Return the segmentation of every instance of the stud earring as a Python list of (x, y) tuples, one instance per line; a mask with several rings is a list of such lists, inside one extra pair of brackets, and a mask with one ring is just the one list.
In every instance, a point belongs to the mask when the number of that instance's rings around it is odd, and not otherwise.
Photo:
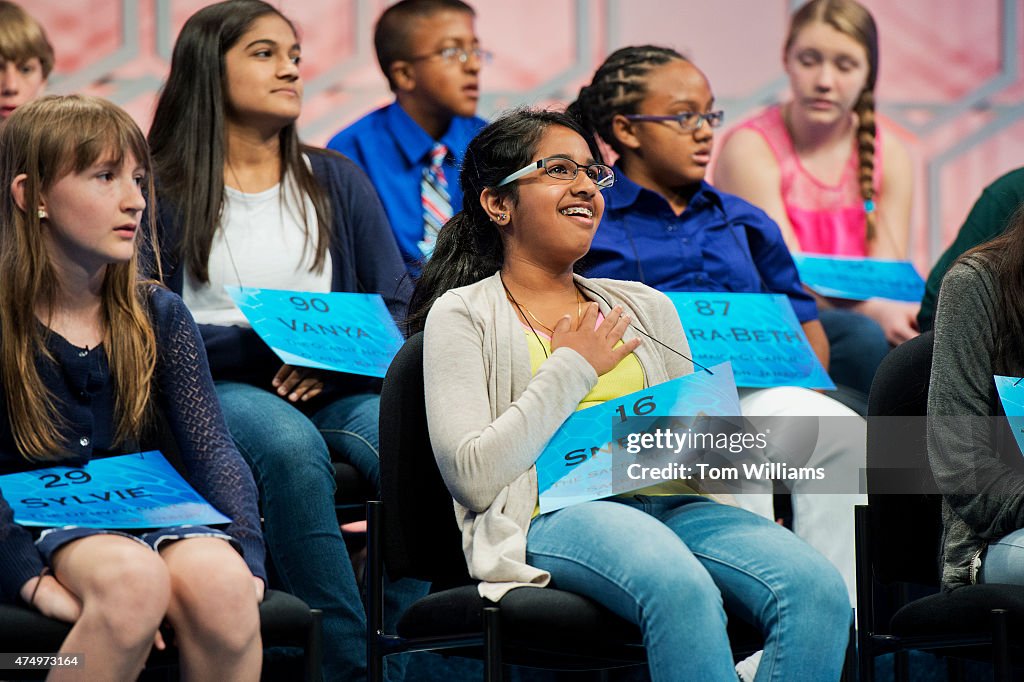
[(501, 213), (499, 216), (499, 220), (502, 222), (503, 222), (508, 219), (508, 215), (504, 213)]
[(37, 216), (40, 220), (44, 220), (48, 218), (48, 214), (44, 208), (41, 208), (37, 209)]

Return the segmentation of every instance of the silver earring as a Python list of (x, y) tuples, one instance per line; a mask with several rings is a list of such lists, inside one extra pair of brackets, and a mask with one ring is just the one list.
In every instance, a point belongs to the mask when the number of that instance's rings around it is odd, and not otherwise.
[(47, 219), (48, 217), (46, 210), (44, 208), (40, 208), (38, 209), (37, 210), (37, 215), (38, 219), (43, 220)]

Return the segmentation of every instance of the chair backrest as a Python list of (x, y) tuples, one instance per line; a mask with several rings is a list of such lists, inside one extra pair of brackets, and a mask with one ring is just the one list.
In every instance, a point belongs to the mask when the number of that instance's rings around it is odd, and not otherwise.
[(455, 519), (452, 498), (439, 472), (430, 443), (426, 418), (423, 375), (423, 334), (418, 332), (407, 340), (390, 365), (382, 387), (380, 413), (380, 450), (381, 498), (383, 502), (382, 549), (385, 568), (391, 580), (409, 577), (431, 581), (436, 589), (470, 583), (461, 543), (461, 536)]
[[(939, 553), (942, 529), (941, 498), (932, 479), (928, 462), (926, 414), (932, 357), (933, 334), (929, 331), (893, 349), (879, 366), (870, 390), (867, 432), (867, 478), (874, 575), (883, 583), (908, 582), (931, 586), (939, 585)], [(903, 471), (893, 469), (895, 459)]]

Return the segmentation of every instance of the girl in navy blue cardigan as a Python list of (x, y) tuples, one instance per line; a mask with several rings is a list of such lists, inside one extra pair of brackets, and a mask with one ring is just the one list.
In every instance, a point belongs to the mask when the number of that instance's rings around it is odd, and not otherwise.
[[(225, 285), (312, 292), (380, 293), (396, 321), (404, 318), (409, 287), (402, 259), (378, 197), (364, 173), (345, 156), (300, 145), (296, 131), (302, 96), (301, 47), (291, 22), (272, 6), (258, 0), (235, 0), (207, 6), (188, 19), (175, 44), (170, 73), (157, 105), (149, 137), (161, 200), (159, 226), (168, 286), (180, 294), (198, 321), (231, 435), (253, 471), (259, 490), (269, 553), (284, 588), (323, 612), (325, 678), (358, 679), (365, 676), (365, 614), (359, 589), (335, 515), (332, 457), (351, 463), (372, 483), (378, 483), (379, 379), (285, 365), (257, 335), (226, 292)], [(398, 614), (402, 603), (392, 603), (386, 612)]]
[(46, 97), (19, 108), (0, 130), (0, 337), (0, 399), (0, 474), (56, 465), (80, 465), (98, 457), (140, 451), (141, 443), (177, 449), (193, 487), (232, 521), (221, 530), (200, 526), (182, 526), (138, 534), (70, 526), (34, 532), (16, 522), (11, 507), (0, 496), (0, 600), (22, 601), (48, 616), (75, 623), (60, 651), (83, 654), (88, 679), (133, 679), (140, 673), (152, 645), (165, 646), (158, 629), (165, 618), (174, 629), (185, 675), (205, 679), (258, 679), (262, 657), (258, 608), (264, 589), (264, 554), (252, 477), (231, 441), (217, 403), (199, 334), (180, 298), (138, 277), (135, 237), (141, 226), (149, 168), (148, 150), (142, 132), (125, 112), (97, 97)]

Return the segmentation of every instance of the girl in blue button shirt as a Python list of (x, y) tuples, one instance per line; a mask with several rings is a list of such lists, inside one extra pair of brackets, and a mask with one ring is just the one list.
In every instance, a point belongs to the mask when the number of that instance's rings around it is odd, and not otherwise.
[[(618, 154), (615, 186), (606, 192), (607, 212), (588, 255), (589, 275), (641, 280), (662, 291), (719, 291), (784, 293), (790, 298), (810, 340), (827, 368), (828, 346), (811, 301), (803, 291), (778, 227), (761, 211), (741, 199), (716, 190), (704, 180), (712, 149), (713, 129), (721, 121), (708, 80), (698, 68), (674, 50), (652, 46), (622, 48), (609, 56), (569, 110), (610, 144)], [(849, 408), (813, 390), (787, 386), (740, 390), (744, 416), (778, 417), (777, 426), (798, 426), (794, 416), (831, 418), (816, 436), (808, 465), (825, 467), (829, 493), (825, 495), (815, 482), (793, 482), (794, 531), (838, 566), (847, 583), (852, 604), (855, 600), (853, 505), (865, 501), (857, 492), (860, 471), (865, 465), (865, 422)], [(741, 505), (773, 518), (771, 494), (741, 496)]]

